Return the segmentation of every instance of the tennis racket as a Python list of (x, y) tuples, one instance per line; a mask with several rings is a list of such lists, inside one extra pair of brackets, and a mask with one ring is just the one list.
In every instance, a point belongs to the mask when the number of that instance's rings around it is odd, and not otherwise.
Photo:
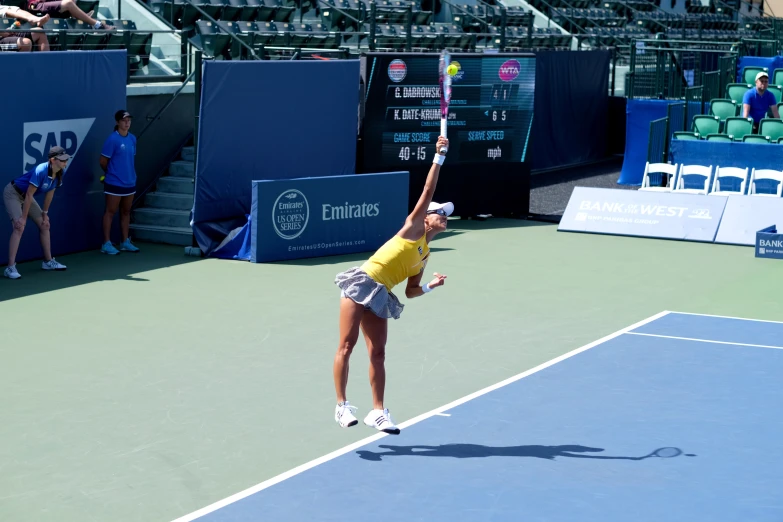
[(648, 455), (639, 459), (643, 459), (655, 457), (660, 458), (671, 458), (679, 456), (683, 453), (679, 448), (673, 447), (663, 447), (665, 448), (660, 448), (654, 451)]
[[(450, 55), (448, 51), (444, 49), (440, 54), (439, 63), (439, 78), (440, 98), (441, 120), (441, 128), (440, 133), (443, 137), (447, 137), (447, 127), (448, 111), (451, 95), (451, 77), (448, 73), (447, 69), (450, 64)], [(446, 155), (448, 147), (442, 147), (439, 152)]]

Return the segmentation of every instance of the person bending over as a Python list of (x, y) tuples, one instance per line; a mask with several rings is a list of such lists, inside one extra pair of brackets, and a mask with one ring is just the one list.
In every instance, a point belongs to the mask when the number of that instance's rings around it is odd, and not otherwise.
[[(61, 186), (64, 170), (70, 157), (62, 147), (55, 146), (50, 149), (47, 162), (42, 163), (9, 183), (3, 190), (3, 201), (12, 224), (12, 232), (9, 243), (9, 254), (8, 265), (4, 272), (5, 277), (16, 279), (21, 277), (16, 267), (16, 257), (25, 226), (28, 217), (32, 218), (39, 229), (44, 258), (41, 269), (58, 271), (65, 270), (66, 266), (59, 263), (51, 256), (50, 227), (48, 213), (55, 190)], [(45, 194), (43, 209), (34, 198), (37, 193)]]

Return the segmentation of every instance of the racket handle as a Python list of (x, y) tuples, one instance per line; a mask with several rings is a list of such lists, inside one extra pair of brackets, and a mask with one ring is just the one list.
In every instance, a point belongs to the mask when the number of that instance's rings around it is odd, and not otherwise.
[[(442, 118), (441, 121), (441, 133), (440, 133), (444, 138), (447, 137), (447, 120)], [(449, 148), (444, 146), (440, 148), (439, 152), (442, 154), (446, 154)]]

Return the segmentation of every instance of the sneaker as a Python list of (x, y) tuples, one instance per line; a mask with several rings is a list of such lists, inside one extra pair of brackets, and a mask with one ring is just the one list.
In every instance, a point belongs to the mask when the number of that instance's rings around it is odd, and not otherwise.
[(110, 255), (114, 255), (119, 254), (119, 250), (116, 249), (110, 241), (105, 243), (104, 243), (101, 248), (101, 253), (102, 253)]
[(350, 405), (348, 401), (338, 403), (335, 409), (335, 420), (341, 427), (345, 428), (353, 426), (357, 424), (359, 420), (353, 415), (357, 411), (357, 407)]
[(365, 425), (376, 428), (377, 430), (396, 435), (400, 433), (399, 428), (394, 423), (388, 409), (379, 410), (375, 409), (375, 410), (370, 411), (364, 420)]
[(42, 264), (42, 270), (49, 270), (62, 271), (66, 270), (66, 266), (58, 262), (53, 258), (49, 261), (44, 261)]
[(12, 265), (14, 266), (8, 266), (4, 271), (4, 276), (11, 279), (17, 279), (21, 277), (21, 276), (17, 270), (16, 265)]
[(130, 239), (131, 238), (128, 238), (120, 244), (120, 250), (123, 251), (136, 253), (140, 251), (140, 249), (134, 245), (133, 244)]

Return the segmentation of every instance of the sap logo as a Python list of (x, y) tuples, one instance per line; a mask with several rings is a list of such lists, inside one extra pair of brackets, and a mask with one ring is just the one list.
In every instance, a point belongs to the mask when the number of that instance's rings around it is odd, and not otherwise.
[(51, 147), (59, 145), (64, 148), (71, 158), (66, 169), (72, 165), (79, 149), (83, 143), (96, 118), (82, 118), (82, 119), (29, 122), (24, 122), (23, 135), (24, 148), (23, 153), (23, 170), (27, 171), (39, 164), (48, 161), (48, 152)]

